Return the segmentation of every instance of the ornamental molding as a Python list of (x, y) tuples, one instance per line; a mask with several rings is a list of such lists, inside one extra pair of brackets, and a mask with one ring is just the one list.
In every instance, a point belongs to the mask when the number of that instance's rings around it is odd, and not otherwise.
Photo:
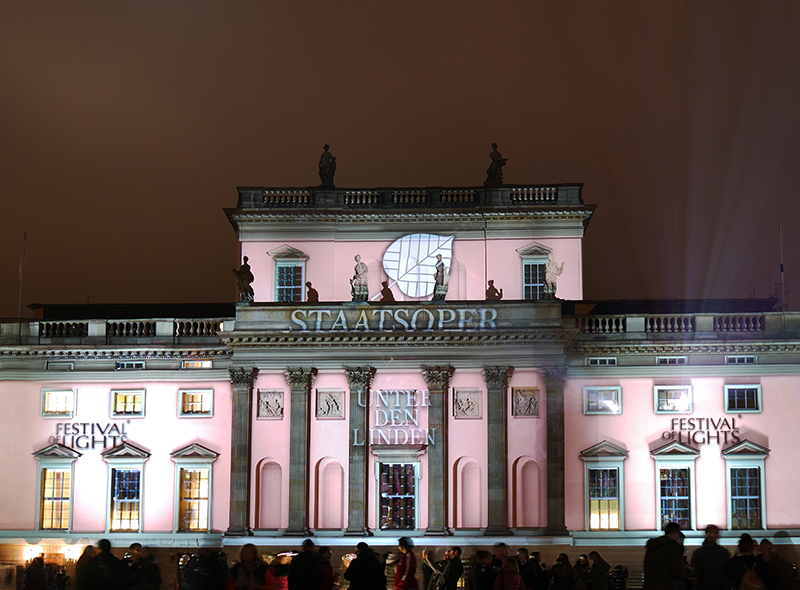
[(173, 350), (169, 349), (157, 349), (151, 348), (138, 350), (122, 349), (101, 349), (93, 350), (85, 348), (77, 349), (37, 348), (25, 347), (23, 348), (10, 348), (0, 349), (0, 357), (29, 358), (35, 358), (45, 360), (149, 360), (170, 359), (185, 360), (206, 359), (210, 357), (226, 359), (230, 357), (230, 350), (226, 348)]
[(128, 441), (123, 441), (122, 443), (101, 453), (101, 456), (105, 459), (127, 459), (131, 458), (140, 459), (146, 459), (150, 457), (151, 453), (144, 449)]
[(543, 367), (542, 374), (547, 390), (555, 391), (563, 389), (567, 376), (565, 368), (553, 365), (549, 366)]
[(511, 376), (513, 374), (514, 368), (510, 366), (503, 367), (503, 366), (488, 366), (483, 368), (483, 374), (486, 382), (489, 387), (495, 387), (504, 388), (507, 386), (508, 380)]
[(198, 443), (193, 443), (173, 451), (170, 455), (172, 459), (196, 459), (215, 460), (220, 454)]
[(533, 219), (570, 219), (584, 221), (591, 218), (593, 211), (584, 209), (555, 208), (547, 210), (511, 211), (506, 212), (496, 211), (481, 213), (471, 213), (455, 210), (451, 212), (405, 212), (401, 210), (392, 210), (392, 212), (356, 213), (341, 212), (335, 213), (315, 213), (301, 209), (294, 209), (284, 212), (271, 211), (257, 212), (238, 212), (230, 214), (229, 219), (238, 222), (263, 222), (267, 221), (283, 223), (331, 223), (339, 225), (346, 223), (356, 224), (375, 223), (427, 223), (457, 222), (462, 223), (490, 221), (527, 221)]
[(75, 450), (60, 443), (56, 442), (49, 445), (32, 453), (33, 456), (40, 459), (47, 458), (65, 458), (76, 459), (82, 456), (82, 453)]
[(422, 369), (425, 381), (429, 388), (432, 389), (444, 390), (449, 386), (450, 380), (455, 370), (453, 366), (423, 366)]
[(581, 458), (594, 458), (627, 457), (629, 453), (627, 449), (606, 440), (605, 440), (579, 452)]
[(744, 456), (767, 456), (771, 450), (748, 439), (744, 439), (739, 442), (722, 450), (722, 455), (729, 457)]
[(259, 372), (258, 368), (238, 367), (229, 368), (229, 373), (231, 382), (235, 388), (247, 388), (248, 390), (252, 389), (255, 380)]
[(746, 354), (800, 354), (800, 343), (796, 342), (782, 344), (774, 342), (761, 343), (757, 342), (721, 343), (663, 343), (633, 344), (626, 342), (617, 344), (608, 342), (593, 344), (583, 342), (570, 349), (570, 357), (579, 358), (586, 356), (643, 356), (666, 355), (679, 356), (683, 355)]
[(651, 456), (655, 458), (662, 457), (673, 457), (677, 456), (694, 457), (699, 456), (700, 452), (699, 450), (686, 444), (676, 441), (672, 441), (651, 451)]
[(375, 372), (375, 367), (345, 367), (345, 370), (347, 377), (350, 390), (359, 390), (363, 391), (368, 389)]
[(285, 373), (287, 381), (292, 388), (297, 388), (301, 387), (308, 390), (312, 385), (313, 381), (317, 374), (317, 369), (315, 368), (289, 367)]

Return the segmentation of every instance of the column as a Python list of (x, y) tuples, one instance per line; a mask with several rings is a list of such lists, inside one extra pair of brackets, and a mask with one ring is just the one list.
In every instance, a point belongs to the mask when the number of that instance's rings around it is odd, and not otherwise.
[(546, 532), (551, 535), (564, 535), (568, 534), (565, 522), (565, 440), (564, 417), (564, 386), (566, 375), (561, 367), (552, 366), (543, 368), (543, 376), (546, 388), (547, 414), (547, 494), (548, 517)]
[(455, 368), (448, 366), (423, 367), (424, 376), (429, 392), (428, 423), (428, 430), (434, 433), (436, 444), (428, 446), (428, 471), (427, 475), (428, 491), (428, 526), (424, 535), (439, 536), (445, 536), (450, 534), (446, 524), (448, 500), (448, 474), (447, 451), (448, 444), (446, 407), (447, 403), (446, 393)]
[[(349, 404), (349, 424), (351, 440), (349, 451), (348, 524), (345, 535), (352, 536), (361, 536), (372, 535), (367, 526), (368, 494), (368, 417), (369, 387), (375, 371), (373, 367), (358, 367), (354, 368), (345, 368), (350, 389)], [(355, 445), (360, 440), (361, 444)]]
[(509, 535), (507, 510), (508, 502), (508, 484), (507, 429), (508, 401), (507, 390), (508, 380), (513, 372), (513, 367), (494, 366), (496, 367), (484, 367), (483, 372), (487, 385), (488, 455), (488, 524), (485, 535)]
[(232, 418), (229, 526), (225, 535), (234, 536), (243, 536), (252, 534), (250, 527), (249, 499), (250, 485), (250, 465), (253, 386), (258, 372), (258, 368), (237, 367), (228, 369), (232, 388)]
[(286, 377), (291, 389), (290, 400), (290, 417), (291, 421), (290, 436), (290, 476), (289, 499), (289, 525), (285, 533), (287, 535), (306, 536), (310, 534), (308, 525), (309, 495), (308, 479), (310, 406), (312, 382), (317, 372), (315, 368), (290, 368), (286, 372)]

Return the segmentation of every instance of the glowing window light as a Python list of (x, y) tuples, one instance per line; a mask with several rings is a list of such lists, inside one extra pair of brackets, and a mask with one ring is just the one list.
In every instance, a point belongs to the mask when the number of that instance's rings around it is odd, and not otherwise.
[(113, 416), (125, 415), (130, 416), (144, 416), (144, 391), (112, 391), (113, 401)]
[(85, 547), (78, 545), (65, 545), (60, 548), (60, 551), (65, 557), (68, 561), (77, 561), (80, 557)]
[(115, 531), (134, 532), (139, 530), (140, 487), (141, 475), (139, 470), (129, 469), (112, 469), (111, 523), (110, 530)]
[(70, 498), (70, 486), (71, 474), (69, 469), (43, 469), (42, 480), (43, 479), (41, 505), (41, 529), (67, 530), (69, 526)]
[(686, 387), (656, 386), (656, 409), (657, 413), (692, 413), (692, 391), (690, 387)]
[(43, 546), (39, 545), (26, 545), (23, 549), (23, 557), (25, 561), (29, 561), (43, 554), (44, 550)]
[(588, 387), (584, 388), (584, 414), (622, 414), (621, 399), (621, 389), (618, 385), (613, 387)]
[(604, 468), (600, 469), (589, 469), (589, 513), (590, 530), (620, 530), (620, 509), (618, 480), (619, 472), (617, 468)]
[(211, 416), (213, 411), (213, 390), (180, 390), (180, 414), (186, 416)]
[(204, 468), (196, 469), (188, 469), (180, 468), (179, 531), (208, 531), (209, 493), (209, 470)]
[(43, 415), (72, 416), (74, 409), (74, 391), (70, 390), (64, 391), (44, 391)]

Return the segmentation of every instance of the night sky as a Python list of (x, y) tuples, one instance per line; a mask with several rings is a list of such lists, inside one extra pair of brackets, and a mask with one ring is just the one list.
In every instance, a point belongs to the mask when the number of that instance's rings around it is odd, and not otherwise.
[(766, 296), (779, 277), (779, 227), (781, 223), (791, 307), (800, 309), (800, 2), (738, 1), (403, 1), (83, 1), (71, 2), (6, 2), (0, 20), (0, 317), (16, 317), (23, 232), (28, 232), (24, 303), (216, 302), (234, 300), (233, 266), (238, 266), (236, 236), (221, 209), (236, 206), (236, 186), (304, 187), (318, 184), (317, 159), (325, 142), (337, 158), (338, 187), (481, 185), (494, 141), (507, 159), (505, 182), (524, 184), (584, 182), (584, 202), (598, 205), (584, 242), (585, 298), (693, 298)]

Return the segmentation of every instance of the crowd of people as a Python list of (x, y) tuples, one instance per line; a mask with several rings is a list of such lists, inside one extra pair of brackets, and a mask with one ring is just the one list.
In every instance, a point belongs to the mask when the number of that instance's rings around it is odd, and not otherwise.
[[(317, 547), (311, 539), (304, 540), (300, 553), (282, 553), (266, 564), (255, 545), (247, 543), (241, 547), (233, 567), (228, 567), (225, 553), (210, 550), (181, 560), (178, 590), (332, 590), (343, 581), (352, 590), (454, 590), (461, 585), (470, 590), (626, 590), (627, 569), (620, 564), (613, 568), (596, 550), (580, 555), (574, 563), (562, 552), (549, 567), (542, 562), (540, 553), (521, 548), (512, 556), (506, 543), (495, 543), (493, 552), (477, 550), (465, 567), (460, 546), (451, 546), (439, 560), (433, 551), (422, 550), (420, 563), (421, 579), (417, 578), (418, 564), (412, 538), (404, 537), (398, 540), (397, 552), (380, 554), (364, 542), (358, 543), (353, 554), (345, 556), (343, 573), (332, 564), (333, 552), (330, 547)], [(643, 590), (795, 590), (795, 572), (793, 566), (776, 552), (772, 543), (765, 539), (758, 543), (748, 534), (741, 535), (735, 556), (719, 544), (719, 528), (713, 525), (706, 527), (703, 545), (694, 551), (689, 562), (685, 556), (684, 535), (677, 523), (668, 523), (662, 536), (649, 540), (645, 549)], [(69, 584), (63, 568), (55, 585), (50, 581), (42, 557), (35, 558), (26, 570), (24, 590), (147, 590), (159, 590), (163, 584), (158, 566), (146, 548), (138, 543), (131, 544), (128, 556), (121, 560), (112, 554), (110, 541), (103, 539), (95, 547), (87, 547), (76, 564), (74, 584)]]

